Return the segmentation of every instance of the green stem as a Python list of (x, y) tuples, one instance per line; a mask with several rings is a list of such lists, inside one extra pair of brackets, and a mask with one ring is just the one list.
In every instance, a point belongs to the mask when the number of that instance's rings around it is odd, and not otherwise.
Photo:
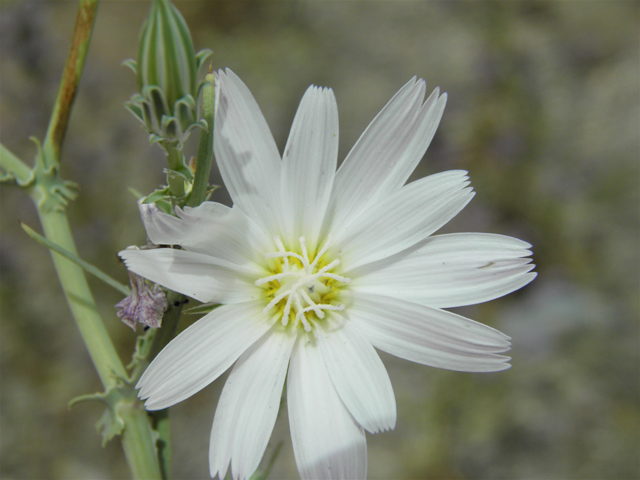
[(158, 439), (156, 443), (158, 451), (158, 456), (160, 463), (160, 467), (163, 480), (168, 479), (170, 474), (171, 462), (170, 433), (170, 429), (169, 408), (166, 409), (152, 412), (150, 414), (153, 420), (153, 425), (154, 429), (158, 434)]
[(74, 263), (86, 271), (110, 286), (127, 296), (131, 294), (131, 290), (125, 285), (117, 281), (94, 266), (83, 260), (76, 255), (68, 251), (43, 237), (25, 224), (20, 222), (22, 229), (34, 240), (61, 255)]
[[(181, 315), (183, 307), (187, 300), (185, 296), (176, 292), (170, 291), (167, 294), (168, 308), (163, 317), (161, 328), (156, 331), (147, 354), (145, 363), (150, 362), (171, 340), (175, 335)], [(158, 411), (150, 412), (154, 427), (159, 436), (157, 441), (158, 449), (158, 458), (163, 479), (167, 479), (171, 461), (169, 408)], [(139, 363), (139, 375), (146, 369), (146, 365)]]
[(151, 361), (171, 340), (175, 335), (182, 311), (183, 306), (187, 300), (185, 296), (176, 292), (170, 291), (167, 294), (168, 308), (163, 317), (161, 327), (156, 333), (153, 339), (151, 348), (147, 357)]
[[(68, 303), (87, 349), (106, 391), (120, 386), (122, 379), (127, 379), (127, 373), (119, 358), (98, 311), (82, 268), (58, 253), (52, 251), (52, 258)], [(73, 103), (84, 64), (93, 28), (98, 0), (80, 0), (79, 8), (69, 53), (65, 66), (60, 87), (47, 132), (41, 155), (42, 165), (36, 164), (35, 168), (56, 172), (60, 164), (60, 154)], [(135, 396), (135, 391), (130, 389), (130, 401), (119, 402), (120, 414), (125, 423), (122, 439), (122, 443), (129, 466), (135, 479), (160, 479), (161, 475), (149, 418)], [(47, 208), (40, 201), (37, 189), (30, 188), (29, 192), (36, 204), (45, 236), (50, 241), (77, 257), (77, 253), (66, 213), (60, 208)], [(16, 178), (22, 178), (27, 171), (11, 156), (7, 156), (1, 162), (16, 168), (13, 173)], [(5, 157), (6, 149), (1, 152)]]
[[(68, 122), (82, 72), (93, 29), (98, 0), (80, 0), (80, 4), (75, 25), (70, 49), (65, 66), (59, 91), (45, 138), (43, 149), (50, 154), (45, 157), (59, 166), (60, 153)], [(48, 168), (54, 164), (47, 164)]]
[(125, 427), (122, 437), (122, 443), (126, 458), (132, 473), (134, 479), (140, 480), (159, 479), (164, 478), (161, 473), (157, 457), (156, 449), (149, 421), (149, 416), (140, 402), (137, 399), (130, 402), (119, 402), (117, 412), (125, 423)]
[[(213, 154), (213, 131), (215, 99), (214, 76), (210, 73), (206, 79), (203, 95), (203, 105), (204, 117), (208, 126), (207, 131), (201, 131), (196, 158), (196, 170), (189, 205), (193, 207), (198, 205), (205, 200)], [(150, 348), (146, 357), (149, 362), (167, 345), (175, 335), (182, 311), (183, 306), (187, 300), (185, 296), (176, 292), (171, 291), (166, 295), (169, 306), (163, 317), (162, 326), (153, 337)], [(163, 477), (167, 479), (171, 460), (169, 420), (169, 409), (164, 409), (151, 414), (154, 421), (155, 430), (159, 433), (158, 446), (158, 456)], [(167, 142), (162, 142), (163, 146), (167, 152), (169, 168), (175, 170), (184, 165), (181, 153), (177, 151)], [(169, 178), (172, 193), (177, 196), (182, 196), (184, 192), (184, 183), (179, 178), (182, 193), (175, 191)]]
[(207, 130), (200, 132), (199, 140), (196, 158), (196, 168), (192, 190), (189, 205), (193, 207), (201, 204), (206, 198), (208, 183), (213, 156), (213, 139), (215, 111), (215, 76), (210, 72), (206, 77), (206, 82), (203, 88), (203, 117), (207, 124)]
[[(176, 149), (173, 143), (166, 141), (159, 142), (166, 152), (167, 156), (168, 169), (178, 172), (183, 172), (185, 168), (182, 152)], [(169, 174), (168, 177), (168, 183), (170, 188), (171, 194), (177, 197), (183, 197), (185, 194), (185, 184), (183, 179), (179, 176), (173, 176)]]
[(26, 164), (8, 149), (0, 143), (0, 168), (4, 169), (7, 173), (11, 173), (20, 184), (25, 185), (32, 177), (32, 172), (28, 165)]
[[(52, 252), (52, 256), (57, 273), (68, 303), (89, 353), (103, 385), (107, 388), (116, 386), (117, 377), (126, 378), (126, 372), (118, 356), (99, 314), (82, 268), (58, 253)], [(38, 210), (40, 220), (47, 239), (75, 255), (77, 254), (66, 214), (62, 211), (56, 210), (46, 212)]]

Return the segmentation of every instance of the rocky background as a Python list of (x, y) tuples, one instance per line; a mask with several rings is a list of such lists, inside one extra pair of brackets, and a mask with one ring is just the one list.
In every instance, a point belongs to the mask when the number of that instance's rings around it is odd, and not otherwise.
[[(242, 1), (176, 1), (190, 26), (197, 49), (212, 48), (214, 68), (231, 67), (253, 91), (282, 150), (299, 100), (310, 83), (334, 88), (340, 113), (340, 159), (344, 157), (373, 116), (414, 74), (449, 93), (449, 102), (439, 130), (414, 178), (449, 169), (468, 169), (478, 195), (445, 231), (482, 231), (511, 235), (532, 242), (539, 276), (530, 286), (506, 298), (457, 311), (513, 336), (513, 369), (497, 374), (470, 374), (437, 370), (384, 356), (398, 400), (398, 425), (393, 432), (369, 436), (369, 479), (636, 479), (639, 475), (639, 157), (640, 3), (628, 1), (590, 2), (327, 1), (309, 2)], [(66, 407), (71, 398), (101, 389), (63, 297), (48, 252), (21, 232), (17, 219), (38, 228), (34, 207), (23, 191), (1, 188), (1, 316), (0, 477), (4, 479), (113, 479), (129, 477), (118, 440), (103, 448), (93, 425), (104, 409), (97, 403)], [(131, 244), (144, 244), (145, 236), (129, 186), (148, 193), (163, 182), (161, 149), (148, 146), (147, 135), (122, 105), (135, 90), (134, 76), (120, 62), (136, 55), (137, 34), (150, 5), (141, 1), (104, 1), (99, 7), (94, 36), (65, 143), (62, 175), (81, 184), (81, 196), (68, 210), (81, 256), (125, 283), (128, 278), (115, 253)], [(0, 142), (26, 160), (36, 152), (29, 135), (43, 138), (67, 52), (77, 5), (74, 1), (0, 1)], [(207, 453), (213, 412), (225, 377), (171, 410), (174, 479), (208, 479)], [(90, 278), (101, 312), (124, 360), (130, 359), (135, 334), (114, 316), (120, 294)], [(297, 478), (285, 410), (280, 416), (266, 458), (279, 442), (284, 443), (270, 479)], [(228, 203), (224, 188), (213, 199)], [(216, 171), (211, 181), (221, 184)]]

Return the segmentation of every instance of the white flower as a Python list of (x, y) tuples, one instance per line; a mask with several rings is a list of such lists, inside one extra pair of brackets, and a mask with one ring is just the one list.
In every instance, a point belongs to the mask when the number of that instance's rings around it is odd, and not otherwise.
[(177, 336), (155, 359), (139, 381), (140, 394), (149, 410), (163, 409), (192, 396), (234, 365), (225, 385), (214, 418), (210, 446), (210, 473), (223, 479), (230, 466), (233, 478), (249, 478), (258, 466), (274, 426), (286, 376), (288, 410), (295, 457), (302, 478), (365, 479), (367, 466), (365, 430), (371, 433), (394, 428), (396, 421), (395, 399), (389, 377), (374, 347), (402, 358), (430, 366), (470, 372), (491, 372), (508, 368), (508, 357), (497, 355), (510, 349), (509, 337), (489, 327), (442, 309), (492, 300), (522, 287), (534, 279), (528, 243), (500, 235), (471, 233), (431, 236), (454, 216), (474, 197), (465, 171), (448, 171), (405, 184), (429, 145), (440, 120), (447, 98), (436, 89), (425, 102), (425, 81), (412, 79), (399, 91), (370, 124), (337, 172), (338, 116), (333, 91), (311, 86), (304, 95), (295, 117), (282, 160), (267, 125), (250, 91), (232, 71), (219, 72), (214, 151), (223, 180), (234, 202), (233, 208), (210, 202), (178, 212), (179, 219), (147, 208), (142, 211), (148, 236), (155, 244), (178, 245), (183, 249), (126, 250), (119, 253), (131, 271), (202, 302), (223, 304)]

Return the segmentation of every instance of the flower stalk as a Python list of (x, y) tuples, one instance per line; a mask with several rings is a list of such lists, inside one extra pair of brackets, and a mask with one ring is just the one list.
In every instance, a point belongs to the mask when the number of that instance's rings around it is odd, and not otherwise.
[[(93, 29), (98, 0), (80, 0), (78, 12), (69, 53), (63, 73), (61, 83), (42, 148), (37, 141), (38, 149), (35, 165), (32, 169), (5, 147), (0, 145), (0, 166), (4, 171), (0, 178), (6, 183), (14, 183), (24, 188), (34, 202), (46, 239), (77, 258), (77, 252), (64, 206), (76, 196), (75, 185), (59, 177), (60, 155), (70, 115), (85, 61)], [(128, 463), (135, 479), (158, 479), (162, 478), (149, 416), (136, 398), (135, 390), (126, 385), (128, 377), (100, 316), (82, 268), (73, 261), (52, 250), (53, 262), (66, 298), (83, 340), (106, 392), (116, 392), (103, 395), (110, 398), (109, 408), (118, 418), (108, 415), (102, 418), (112, 419), (118, 424), (102, 425), (111, 435), (105, 438), (121, 433), (122, 443)]]
[(207, 74), (203, 88), (202, 96), (203, 118), (206, 121), (207, 129), (201, 131), (199, 139), (196, 160), (196, 167), (191, 195), (189, 202), (189, 206), (194, 207), (199, 205), (206, 200), (208, 187), (208, 183), (213, 157), (213, 139), (215, 104), (215, 77), (212, 72)]
[(165, 151), (167, 155), (168, 170), (169, 170), (167, 177), (171, 195), (177, 198), (181, 198), (185, 196), (186, 192), (185, 185), (185, 173), (188, 174), (187, 169), (184, 163), (184, 158), (182, 152), (178, 149), (176, 144), (169, 141), (163, 140), (159, 143)]
[(66, 258), (82, 268), (86, 271), (102, 281), (125, 295), (130, 295), (131, 291), (130, 288), (114, 279), (103, 272), (96, 267), (83, 260), (76, 255), (62, 248), (58, 245), (43, 237), (25, 224), (21, 222), (20, 224), (23, 230), (34, 240)]
[(50, 167), (58, 163), (61, 149), (76, 92), (83, 69), (92, 33), (97, 8), (99, 0), (81, 0), (74, 29), (70, 51), (66, 62), (60, 87), (54, 108), (45, 138), (43, 149), (51, 155), (46, 155), (45, 160), (49, 159), (53, 163), (46, 165)]

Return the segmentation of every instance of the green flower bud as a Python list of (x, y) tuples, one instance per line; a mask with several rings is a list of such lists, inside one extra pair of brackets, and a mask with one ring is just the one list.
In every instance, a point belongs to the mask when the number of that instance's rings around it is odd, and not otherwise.
[(180, 99), (188, 95), (196, 98), (197, 80), (197, 61), (189, 30), (184, 19), (175, 6), (167, 0), (154, 0), (150, 14), (142, 29), (139, 43), (137, 65), (137, 78), (139, 91), (148, 86), (157, 86), (164, 94), (166, 102), (172, 106)]
[(184, 18), (169, 0), (154, 0), (149, 15), (142, 28), (140, 36), (137, 62), (130, 60), (124, 63), (136, 73), (139, 93), (134, 95), (125, 105), (144, 125), (150, 136), (152, 142), (164, 140), (177, 144), (179, 149), (194, 127), (208, 128), (203, 120), (198, 121), (198, 110), (196, 102), (200, 85), (197, 78), (198, 70), (211, 51), (195, 53), (190, 33)]

